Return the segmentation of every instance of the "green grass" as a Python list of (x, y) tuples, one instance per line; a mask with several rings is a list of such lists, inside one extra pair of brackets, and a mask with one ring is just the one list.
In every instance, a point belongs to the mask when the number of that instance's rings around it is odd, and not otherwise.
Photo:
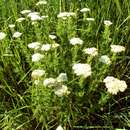
[[(6, 38), (0, 41), (0, 128), (6, 130), (21, 129), (40, 130), (44, 129), (47, 130), (56, 129), (60, 124), (66, 130), (81, 130), (89, 129), (96, 130), (107, 129), (114, 130), (118, 128), (126, 129), (130, 129), (130, 106), (129, 108), (130, 100), (130, 92), (129, 88), (130, 84), (130, 35), (130, 0), (83, 0), (79, 1), (72, 0), (68, 2), (64, 0), (48, 0), (46, 5), (36, 6), (37, 0), (0, 0), (0, 32), (3, 32), (7, 34)], [(62, 84), (67, 85), (67, 86), (71, 94), (59, 97), (54, 94), (55, 88), (48, 88), (43, 85), (43, 80), (50, 77), (56, 78), (61, 73), (67, 73), (68, 81)], [(106, 76), (113, 76), (119, 79), (126, 81), (128, 87), (125, 92), (121, 92), (116, 95), (112, 95), (108, 93), (103, 81)], [(31, 24), (31, 20), (27, 17), (25, 21), (19, 23), (15, 21), (20, 17), (26, 17), (19, 12), (26, 9), (30, 9), (32, 11), (38, 11), (42, 15), (48, 15), (48, 17), (34, 25)], [(87, 63), (91, 65), (92, 69), (92, 75), (86, 78), (75, 75), (72, 69), (73, 63)], [(28, 44), (36, 41), (40, 42), (43, 44), (49, 43), (50, 44), (57, 43), (61, 46), (47, 52), (35, 51), (28, 48)], [(39, 80), (42, 82), (35, 86), (34, 81), (31, 77), (32, 71), (38, 68), (45, 70), (45, 75)], [(111, 52), (110, 47), (111, 44), (123, 45), (126, 49), (125, 51), (115, 55)], [(98, 50), (98, 56), (94, 57), (89, 56), (83, 53), (83, 48), (96, 47)], [(66, 20), (58, 19), (57, 16), (59, 13), (64, 11), (69, 12), (75, 12), (77, 15)], [(33, 63), (31, 59), (33, 52), (39, 52), (45, 55), (43, 59), (37, 63)], [(99, 62), (100, 55), (108, 55), (111, 59), (113, 64), (106, 65)], [(81, 45), (72, 46), (69, 41), (72, 37), (79, 37), (85, 42)], [(16, 30), (24, 34), (19, 38), (13, 38), (12, 36)], [(87, 6), (91, 11), (83, 15), (79, 10)], [(109, 28), (105, 28), (104, 24), (104, 20), (109, 20), (113, 23)], [(55, 34), (57, 37), (56, 41), (49, 38), (49, 34)], [(92, 22), (89, 22), (84, 19), (88, 17), (92, 17), (96, 20)], [(15, 24), (15, 28), (11, 29), (7, 26), (10, 24)]]

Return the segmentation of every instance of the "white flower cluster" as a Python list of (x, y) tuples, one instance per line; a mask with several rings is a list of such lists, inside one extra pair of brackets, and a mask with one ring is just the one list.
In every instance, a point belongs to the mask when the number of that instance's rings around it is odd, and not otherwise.
[(90, 54), (88, 55), (94, 56), (98, 55), (98, 50), (96, 48), (92, 47), (93, 48), (87, 48), (83, 50), (85, 54)]
[(46, 5), (47, 3), (47, 1), (43, 0), (42, 0), (38, 2), (37, 1), (36, 6), (41, 5)]
[(68, 81), (67, 74), (65, 73), (60, 73), (58, 77), (56, 79), (54, 78), (47, 78), (43, 81), (43, 85), (46, 87), (52, 88), (53, 87), (54, 87), (54, 91), (55, 95), (58, 95), (56, 96), (61, 97), (65, 95), (69, 94), (68, 88), (65, 84), (64, 86), (64, 82)]
[(49, 38), (53, 40), (56, 39), (56, 36), (51, 34), (50, 33)]
[(6, 36), (7, 35), (3, 32), (0, 32), (0, 40), (3, 40)]
[(108, 65), (112, 63), (111, 62), (110, 58), (106, 55), (102, 55), (99, 60), (101, 62)]
[(22, 17), (20, 18), (19, 18), (15, 21), (20, 23), (21, 23), (21, 22), (25, 20), (26, 19)]
[(60, 124), (56, 129), (57, 130), (64, 130)]
[(74, 37), (70, 39), (70, 44), (75, 45), (79, 44), (80, 45), (84, 44), (83, 43), (83, 42), (84, 41), (79, 38)]
[(36, 50), (40, 48), (41, 44), (42, 43), (37, 42), (33, 42), (28, 44), (28, 48), (30, 48)]
[(108, 92), (114, 95), (115, 95), (119, 92), (124, 92), (126, 90), (127, 86), (126, 82), (122, 80), (120, 80), (111, 76), (107, 76), (103, 81), (105, 83), (106, 87), (108, 90)]
[(14, 28), (15, 26), (15, 24), (9, 24), (9, 28)]
[(19, 38), (22, 34), (23, 33), (17, 32), (16, 32), (13, 34), (13, 38)]
[(92, 71), (91, 73), (91, 66), (89, 64), (77, 63), (79, 64), (74, 64), (72, 68), (74, 72), (77, 76), (84, 76), (82, 77), (86, 78), (91, 75)]
[(86, 12), (90, 12), (90, 9), (88, 8), (82, 8), (80, 11), (80, 12), (85, 13)]
[(117, 53), (125, 51), (125, 47), (124, 47), (120, 45), (111, 45), (110, 44), (111, 50), (113, 53)]
[(75, 16), (77, 15), (73, 12), (61, 12), (56, 16), (59, 18), (61, 18), (65, 20), (66, 19), (69, 17), (74, 16)]
[(37, 62), (44, 58), (44, 55), (43, 55), (39, 53), (36, 53), (32, 55), (32, 62)]
[(42, 77), (45, 73), (45, 71), (41, 69), (37, 69), (33, 71), (31, 75), (33, 79), (37, 80)]
[(24, 10), (19, 13), (23, 14), (26, 14), (31, 13), (31, 10)]
[(112, 25), (112, 22), (108, 20), (104, 20), (104, 22), (105, 26), (109, 26)]
[(92, 18), (86, 18), (87, 21), (94, 21), (96, 19)]

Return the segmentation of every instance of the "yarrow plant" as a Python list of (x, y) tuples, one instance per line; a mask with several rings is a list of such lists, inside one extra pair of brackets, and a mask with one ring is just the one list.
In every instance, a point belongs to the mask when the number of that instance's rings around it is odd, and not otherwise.
[(32, 62), (37, 62), (44, 58), (44, 55), (43, 55), (39, 53), (36, 53), (32, 55)]
[(114, 95), (115, 95), (119, 92), (124, 92), (126, 90), (127, 86), (126, 82), (122, 80), (120, 80), (111, 76), (107, 76), (103, 81), (105, 83), (106, 87), (108, 90), (108, 92)]
[(110, 48), (111, 46), (111, 50), (113, 53), (117, 53), (125, 51), (125, 47), (124, 47), (120, 45), (111, 45)]
[(19, 38), (22, 34), (23, 33), (17, 32), (16, 32), (13, 34), (13, 38)]
[(92, 74), (91, 67), (89, 64), (77, 63), (78, 64), (74, 64), (72, 68), (73, 69), (75, 74), (78, 76), (84, 76), (82, 77), (86, 78)]
[[(128, 100), (129, 91), (126, 91), (129, 85), (129, 56), (127, 56), (129, 49), (126, 45), (123, 46), (115, 44), (125, 41), (129, 41), (129, 32), (127, 19), (122, 19), (128, 17), (128, 14), (125, 15), (123, 8), (128, 8), (128, 1), (121, 4), (116, 1), (116, 3), (104, 1), (106, 2), (101, 1), (97, 3), (88, 1), (87, 2), (79, 0), (74, 2), (70, 0), (66, 1), (50, 0), (34, 0), (36, 1), (26, 0), (22, 4), (9, 0), (11, 1), (0, 4), (2, 8), (1, 14), (0, 41), (0, 106), (1, 115), (0, 113), (0, 128), (5, 130), (30, 129), (49, 130), (54, 129), (58, 130), (83, 129), (116, 129), (116, 127), (129, 128), (129, 120), (127, 116), (129, 115), (129, 106), (127, 102)], [(5, 12), (2, 6), (6, 3), (8, 6)], [(107, 17), (112, 18), (112, 21), (103, 19)], [(114, 10), (115, 15), (111, 16)], [(127, 3), (125, 6), (121, 6), (125, 3)], [(109, 7), (113, 7), (109, 9), (109, 16), (108, 13)], [(122, 57), (122, 52), (125, 52)]]
[(37, 69), (32, 72), (31, 77), (34, 79), (38, 79), (44, 75), (45, 74), (45, 70), (39, 69)]
[(3, 32), (0, 32), (0, 40), (3, 40), (6, 36), (7, 35)]
[(75, 45), (79, 44), (80, 45), (84, 44), (83, 43), (83, 40), (79, 39), (81, 38), (74, 37), (70, 39), (70, 44)]
[(111, 62), (110, 58), (106, 55), (102, 55), (99, 60), (101, 62), (105, 64), (109, 65)]
[(41, 43), (37, 42), (33, 42), (29, 44), (28, 43), (28, 47), (35, 50), (39, 49), (41, 45)]
[(62, 12), (57, 15), (58, 18), (67, 19), (69, 17), (71, 17), (77, 15), (73, 12)]
[(84, 49), (84, 53), (87, 54), (92, 55), (90, 56), (94, 56), (98, 55), (98, 52), (96, 48), (92, 47), (93, 48), (88, 48)]
[(112, 24), (112, 22), (108, 20), (104, 20), (104, 24), (107, 26), (113, 25)]
[(85, 12), (89, 12), (91, 10), (88, 8), (82, 8), (80, 11), (80, 12), (85, 13)]

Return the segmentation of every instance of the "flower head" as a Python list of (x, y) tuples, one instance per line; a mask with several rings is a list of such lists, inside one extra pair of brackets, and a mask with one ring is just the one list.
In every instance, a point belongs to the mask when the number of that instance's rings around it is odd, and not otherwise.
[(51, 48), (51, 44), (43, 44), (41, 48), (42, 51), (49, 51)]
[(31, 10), (24, 10), (19, 13), (23, 14), (27, 14), (31, 12)]
[(85, 12), (89, 12), (91, 10), (88, 8), (82, 8), (80, 11), (80, 12), (85, 13)]
[(112, 24), (112, 22), (108, 20), (104, 20), (104, 24), (107, 26), (113, 25)]
[(63, 130), (62, 126), (60, 125), (55, 129), (58, 130)]
[(98, 52), (96, 48), (92, 47), (93, 48), (88, 48), (84, 49), (84, 53), (87, 54), (92, 55), (90, 56), (94, 56), (98, 55)]
[(121, 80), (118, 79), (113, 77), (114, 76), (108, 76), (102, 81), (105, 83), (106, 87), (108, 90), (108, 92), (114, 95), (116, 95), (119, 91), (124, 92), (127, 87), (127, 85), (125, 81)]
[(27, 15), (27, 16), (31, 18), (32, 21), (41, 20), (43, 19), (41, 18), (39, 12), (32, 12)]
[(40, 5), (44, 5), (47, 4), (47, 1), (43, 0), (40, 0), (40, 1), (36, 3), (36, 6)]
[(68, 90), (67, 86), (63, 85), (58, 87), (57, 87), (54, 92), (56, 96), (57, 95), (59, 97), (61, 97), (67, 94), (68, 94)]
[(125, 47), (124, 47), (120, 45), (111, 45), (110, 48), (111, 46), (111, 51), (115, 53), (119, 53), (120, 52), (125, 51)]
[(106, 55), (102, 55), (99, 60), (101, 62), (105, 64), (109, 65), (111, 62), (110, 58)]
[(6, 36), (7, 35), (3, 32), (0, 32), (0, 40), (3, 40)]
[(79, 38), (74, 37), (70, 39), (70, 44), (74, 45), (78, 44), (82, 45), (83, 44), (83, 40), (82, 40)]
[(85, 64), (79, 63), (78, 64), (74, 64), (72, 68), (73, 69), (75, 74), (78, 76), (83, 76), (85, 78), (91, 75), (92, 71), (91, 73), (91, 66), (89, 64)]
[(94, 21), (96, 19), (92, 18), (86, 18), (87, 21)]
[(43, 55), (39, 53), (36, 53), (32, 55), (32, 62), (37, 62), (44, 58), (44, 55)]
[(35, 78), (35, 80), (40, 78), (41, 77), (45, 74), (45, 71), (41, 69), (37, 69), (33, 71), (31, 75), (34, 80)]
[(13, 38), (19, 38), (22, 34), (23, 33), (17, 32), (16, 32), (13, 34)]
[(43, 85), (46, 87), (52, 87), (57, 85), (57, 83), (56, 79), (52, 78), (47, 78), (43, 81)]
[(51, 34), (50, 33), (49, 38), (53, 40), (56, 39), (56, 36)]
[(9, 28), (14, 28), (15, 26), (15, 24), (9, 24)]
[(20, 22), (19, 23), (25, 20), (26, 19), (22, 17), (20, 19), (19, 17), (16, 21), (16, 22)]
[(41, 20), (45, 20), (43, 19), (48, 18), (48, 16), (41, 16)]
[(41, 45), (42, 44), (38, 42), (35, 42), (28, 44), (28, 47), (35, 50), (39, 49)]
[(57, 15), (58, 18), (67, 19), (69, 17), (77, 15), (73, 12), (62, 12)]
[(57, 78), (57, 82), (64, 82), (68, 80), (67, 75), (66, 73), (60, 73), (60, 74)]

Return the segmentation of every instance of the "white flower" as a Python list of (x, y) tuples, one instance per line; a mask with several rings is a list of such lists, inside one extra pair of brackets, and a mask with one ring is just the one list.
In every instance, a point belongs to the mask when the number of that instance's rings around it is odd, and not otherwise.
[(94, 21), (96, 19), (92, 18), (86, 18), (87, 21)]
[(56, 82), (57, 84), (56, 79), (52, 78), (47, 78), (43, 81), (43, 85), (46, 87), (52, 87), (57, 85)]
[(64, 130), (60, 124), (56, 129), (57, 130)]
[(43, 44), (41, 48), (42, 51), (49, 51), (51, 48), (51, 44)]
[(80, 10), (80, 12), (85, 13), (85, 12), (89, 12), (91, 10), (88, 8), (84, 8)]
[(51, 34), (50, 33), (49, 38), (51, 38), (52, 40), (57, 38), (56, 37), (56, 36)]
[(6, 36), (7, 35), (3, 32), (0, 32), (0, 40), (3, 40)]
[(38, 79), (44, 75), (45, 73), (45, 71), (41, 69), (37, 69), (32, 72), (31, 77), (36, 80), (37, 79)]
[(31, 12), (31, 10), (24, 10), (19, 13), (23, 14), (27, 14)]
[(106, 55), (102, 55), (99, 60), (101, 62), (105, 64), (109, 65), (111, 62), (110, 58)]
[(53, 43), (55, 44), (51, 44), (52, 48), (56, 48), (60, 46), (58, 43)]
[(42, 20), (42, 18), (38, 15), (32, 15), (31, 18), (32, 21), (38, 20)]
[(112, 22), (108, 20), (104, 20), (104, 24), (107, 26), (113, 25), (112, 24)]
[(43, 55), (39, 53), (36, 53), (32, 55), (32, 62), (37, 62), (44, 58), (44, 55)]
[(64, 82), (68, 80), (67, 75), (66, 73), (60, 73), (60, 74), (57, 78), (57, 82)]
[(73, 16), (77, 15), (73, 12), (62, 12), (58, 14), (57, 16), (58, 18), (67, 19), (65, 18)]
[(41, 13), (37, 12), (31, 12), (26, 16), (31, 17), (33, 15), (39, 15)]
[(13, 34), (13, 38), (19, 38), (22, 34), (23, 33), (17, 32), (16, 32)]
[(43, 19), (48, 18), (48, 16), (41, 16), (42, 21)]
[(39, 12), (32, 12), (27, 15), (27, 16), (31, 18), (32, 21), (41, 20), (42, 20), (42, 19), (39, 14)]
[(37, 1), (36, 6), (40, 5), (44, 5), (48, 3), (46, 2), (48, 1), (42, 0), (38, 2)]
[(25, 20), (26, 19), (22, 17), (20, 19), (19, 17), (16, 21), (16, 22), (20, 22), (19, 23)]
[(9, 28), (14, 28), (15, 26), (15, 24), (9, 24)]
[(67, 94), (68, 94), (68, 90), (67, 86), (63, 85), (61, 86), (56, 88), (54, 92), (56, 96), (57, 95), (59, 97), (61, 97)]
[(78, 44), (82, 45), (80, 44), (83, 44), (83, 40), (82, 40), (79, 38), (72, 37), (74, 38), (70, 39), (70, 44), (74, 45)]
[(110, 45), (111, 49), (112, 52), (117, 53), (124, 51), (125, 51), (125, 47), (124, 47), (120, 45)]
[(119, 91), (124, 92), (127, 87), (127, 85), (125, 81), (121, 80), (118, 79), (113, 77), (114, 76), (108, 76), (102, 81), (105, 83), (106, 87), (108, 90), (108, 92), (114, 95), (116, 95)]
[(94, 56), (98, 55), (98, 52), (96, 48), (92, 47), (93, 48), (87, 48), (83, 50), (85, 54), (90, 54), (88, 55)]
[(42, 43), (37, 42), (33, 42), (29, 44), (28, 43), (28, 47), (33, 49), (36, 50), (40, 48), (41, 44)]
[(75, 74), (78, 76), (83, 76), (85, 78), (91, 75), (92, 71), (91, 73), (91, 66), (89, 64), (85, 64), (79, 63), (78, 64), (74, 64), (72, 68), (73, 69)]

